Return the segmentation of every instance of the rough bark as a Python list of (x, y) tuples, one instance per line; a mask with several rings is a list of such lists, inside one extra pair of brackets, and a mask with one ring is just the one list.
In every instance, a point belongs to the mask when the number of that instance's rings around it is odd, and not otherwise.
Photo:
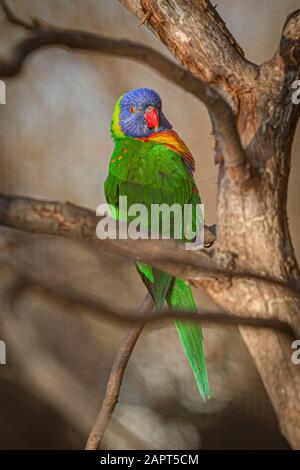
[[(251, 169), (246, 178), (241, 178), (238, 170), (239, 164), (226, 168), (220, 146), (220, 135), (216, 132), (216, 159), (219, 163), (218, 218), (218, 236), (214, 256), (226, 270), (247, 269), (288, 282), (297, 287), (300, 282), (299, 270), (292, 245), (287, 222), (286, 204), (292, 142), (300, 112), (300, 108), (292, 103), (292, 82), (298, 78), (300, 65), (300, 10), (291, 14), (286, 21), (279, 46), (273, 58), (260, 66), (253, 64), (246, 60), (242, 52), (216, 11), (208, 1), (160, 0), (119, 0), (141, 19), (149, 11), (147, 23), (183, 65), (196, 76), (217, 88), (231, 106), (236, 116), (239, 135)], [(277, 414), (282, 432), (294, 448), (300, 448), (300, 379), (299, 368), (291, 362), (291, 346), (279, 334), (263, 331), (255, 332), (250, 328), (240, 327), (241, 333), (256, 364)], [(196, 284), (203, 286), (217, 303), (234, 314), (244, 314), (269, 318), (284, 318), (291, 323), (300, 335), (300, 315), (299, 302), (289, 292), (261, 284), (254, 280), (233, 279), (229, 284), (219, 280), (200, 280)], [(213, 129), (217, 130), (213, 121)]]

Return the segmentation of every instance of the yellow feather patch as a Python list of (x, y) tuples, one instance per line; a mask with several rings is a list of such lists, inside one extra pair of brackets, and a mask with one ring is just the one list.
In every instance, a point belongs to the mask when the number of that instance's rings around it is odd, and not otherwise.
[(125, 135), (122, 130), (119, 123), (120, 107), (120, 102), (123, 96), (122, 94), (119, 99), (117, 101), (115, 105), (113, 114), (112, 118), (111, 127), (111, 131), (114, 136), (118, 138), (122, 138), (126, 136)]

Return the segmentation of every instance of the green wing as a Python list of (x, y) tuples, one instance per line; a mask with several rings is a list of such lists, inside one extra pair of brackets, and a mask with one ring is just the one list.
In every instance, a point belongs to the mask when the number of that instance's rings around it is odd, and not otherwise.
[(175, 204), (183, 205), (190, 202), (195, 203), (200, 201), (198, 193), (195, 193), (195, 185), (192, 175), (189, 174), (180, 156), (162, 145), (155, 143), (145, 143), (132, 139), (120, 139), (116, 146), (111, 160), (108, 177), (105, 183), (105, 194), (108, 203), (118, 208), (118, 200), (120, 196), (127, 196), (128, 207), (134, 204), (144, 204), (147, 208), (150, 216), (151, 204), (161, 204), (165, 203), (171, 206)]
[(140, 192), (145, 193), (143, 198), (148, 204), (166, 202), (179, 203), (183, 204), (189, 201), (192, 194), (192, 177), (187, 171), (180, 156), (175, 153), (164, 146), (152, 143), (144, 143), (132, 139), (117, 144), (110, 162), (109, 175), (105, 184), (105, 191), (106, 197), (110, 199), (111, 204), (118, 196), (116, 190), (119, 185), (119, 194), (126, 195), (136, 202), (141, 203)]

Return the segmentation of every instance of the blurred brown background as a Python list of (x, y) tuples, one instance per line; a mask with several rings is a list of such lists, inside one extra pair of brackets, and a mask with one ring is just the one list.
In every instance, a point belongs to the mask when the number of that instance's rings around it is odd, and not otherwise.
[[(7, 302), (6, 294), (14, 279), (14, 274), (8, 266), (46, 281), (55, 286), (70, 286), (90, 298), (104, 297), (116, 307), (137, 307), (145, 291), (131, 263), (106, 252), (98, 254), (65, 240), (34, 236), (7, 229), (0, 229), (1, 269), (0, 338), (7, 343), (7, 365), (0, 367), (0, 422), (0, 448), (82, 448), (101, 402), (112, 360), (126, 329), (106, 320), (93, 321), (84, 312), (74, 311), (33, 294), (20, 296), (12, 305)], [(197, 162), (196, 178), (205, 206), (207, 224), (216, 223), (216, 201), (217, 169), (214, 164), (209, 120), (205, 109), (199, 102), (142, 65), (125, 60), (53, 48), (40, 51), (30, 57), (19, 76), (7, 82), (7, 105), (0, 105), (1, 192), (63, 201), (67, 200), (93, 209), (104, 200), (103, 187), (112, 148), (109, 132), (110, 118), (115, 100), (126, 90), (140, 86), (155, 88), (162, 96), (165, 114), (191, 149)], [(205, 328), (204, 334), (213, 399), (207, 405), (201, 402), (193, 377), (174, 329), (169, 321), (145, 330), (136, 347), (126, 374), (120, 401), (105, 437), (104, 448), (286, 448), (287, 444), (280, 436), (272, 408), (253, 364), (236, 330), (213, 327)], [(115, 0), (10, 0), (9, 5), (22, 17), (36, 16), (58, 25), (138, 40), (170, 54), (146, 27), (138, 28), (136, 19)], [(298, 0), (224, 0), (219, 3), (218, 10), (250, 59), (260, 63), (270, 58), (277, 46), (285, 17), (300, 6)], [(300, 135), (299, 128), (294, 145), (289, 192), (289, 219), (296, 253), (300, 253), (300, 220), (298, 207), (300, 170), (299, 159)], [(14, 44), (27, 33), (8, 24), (0, 13), (0, 55), (9, 56)], [(199, 305), (217, 309), (199, 290), (197, 296)]]

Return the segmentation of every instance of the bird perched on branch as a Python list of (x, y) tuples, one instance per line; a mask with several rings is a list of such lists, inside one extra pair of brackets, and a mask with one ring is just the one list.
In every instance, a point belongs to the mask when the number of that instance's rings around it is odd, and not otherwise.
[[(182, 208), (186, 204), (191, 204), (193, 208), (200, 203), (200, 196), (193, 177), (195, 163), (190, 151), (163, 114), (161, 98), (154, 90), (146, 88), (138, 88), (122, 95), (116, 102), (111, 123), (111, 133), (115, 146), (110, 162), (109, 173), (105, 183), (105, 193), (107, 202), (115, 208), (116, 217), (121, 219), (121, 215), (118, 211), (120, 196), (126, 196), (128, 208), (134, 204), (144, 204), (147, 208), (151, 208), (153, 204), (179, 204)], [(147, 288), (155, 301), (156, 309), (160, 310), (165, 302), (173, 309), (189, 310), (196, 311), (196, 306), (190, 286), (183, 281), (137, 260), (137, 268)], [(190, 364), (195, 376), (200, 393), (204, 401), (210, 396), (206, 367), (203, 349), (201, 328), (198, 323), (175, 319), (175, 325)], [(175, 229), (173, 218), (172, 222), (171, 237)], [(182, 233), (182, 240), (186, 236)], [(152, 224), (149, 218), (148, 223)]]

